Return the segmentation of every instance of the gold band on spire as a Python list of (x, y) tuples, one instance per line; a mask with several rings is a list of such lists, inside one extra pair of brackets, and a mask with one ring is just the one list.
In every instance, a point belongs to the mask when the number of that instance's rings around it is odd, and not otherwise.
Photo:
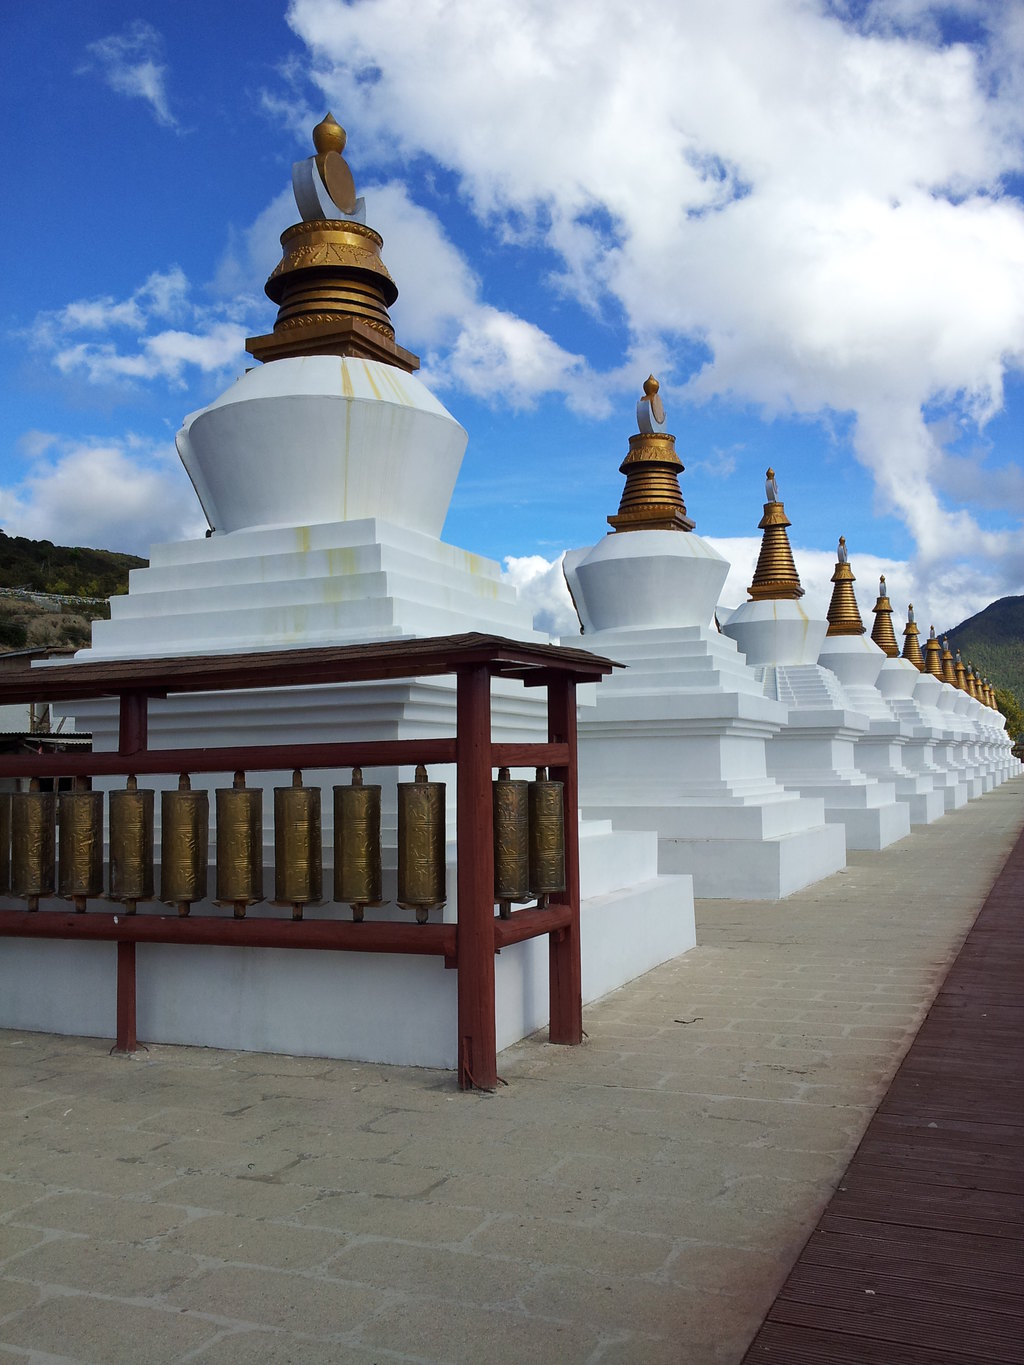
[(929, 637), (926, 643), (924, 671), (942, 680), (942, 653), (941, 646), (934, 632), (934, 627), (931, 627)]
[[(696, 523), (688, 517), (679, 484), (679, 474), (685, 469), (675, 450), (674, 435), (655, 430), (634, 434), (629, 441), (629, 452), (618, 470), (626, 479), (617, 514), (606, 519), (616, 532), (647, 530), (692, 531)], [(644, 384), (645, 399), (653, 405), (657, 401), (659, 383), (652, 376)]]
[(919, 641), (919, 630), (914, 617), (914, 610), (912, 602), (908, 607), (908, 618), (904, 633), (904, 645), (902, 657), (913, 663), (919, 670), (923, 671), (925, 664)]
[(838, 558), (831, 580), (834, 585), (832, 596), (827, 614), (828, 626), (827, 636), (860, 635), (865, 633), (852, 585), (856, 581), (848, 561), (845, 538), (840, 536)]
[(892, 607), (886, 591), (886, 581), (884, 575), (880, 576), (879, 595), (872, 611), (876, 614), (871, 634), (872, 641), (881, 648), (889, 658), (899, 658), (899, 649), (892, 622)]
[(796, 568), (786, 530), (792, 524), (785, 515), (784, 504), (776, 497), (775, 472), (770, 467), (766, 474), (766, 489), (770, 498), (764, 505), (762, 518), (757, 525), (764, 531), (758, 560), (752, 582), (747, 590), (751, 600), (799, 599), (804, 593)]
[(953, 659), (948, 642), (948, 638), (944, 637), (942, 641), (941, 664), (941, 676), (943, 680), (953, 686), (956, 686), (956, 676), (953, 664)]
[[(384, 240), (362, 222), (341, 216), (304, 220), (287, 229), (280, 238), (284, 256), (267, 281), (264, 292), (280, 307), (272, 334), (246, 339), (247, 351), (262, 362), (308, 355), (352, 356), (381, 361), (411, 373), (420, 367), (418, 357), (398, 345), (387, 308), (397, 300), (398, 289), (379, 255)], [(345, 147), (345, 132), (329, 115), (313, 132), (317, 166), (340, 214), (355, 206), (351, 175), (340, 151)]]

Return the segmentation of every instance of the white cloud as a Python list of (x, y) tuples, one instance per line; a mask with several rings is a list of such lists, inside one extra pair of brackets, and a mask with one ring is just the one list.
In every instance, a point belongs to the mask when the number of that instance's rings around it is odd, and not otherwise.
[(135, 20), (121, 33), (107, 36), (88, 45), (86, 50), (92, 60), (82, 70), (98, 69), (106, 84), (116, 93), (145, 100), (158, 124), (175, 129), (178, 122), (171, 111), (166, 90), (167, 67), (160, 59), (163, 53), (163, 39), (154, 27), (142, 20)]
[(516, 587), (521, 603), (532, 611), (534, 628), (548, 632), (555, 637), (577, 635), (580, 630), (580, 624), (570, 597), (562, 569), (563, 553), (550, 561), (539, 555), (517, 557), (508, 555), (503, 562), (502, 578)]
[[(852, 449), (875, 481), (877, 511), (900, 516), (914, 539), (914, 561), (939, 576), (951, 552), (1005, 584), (1008, 565), (1022, 579), (1024, 533), (985, 530), (975, 508), (948, 503), (949, 461), (929, 422), (932, 407), (946, 405), (965, 432), (980, 430), (1002, 406), (1005, 375), (1024, 368), (1024, 206), (1001, 187), (1024, 167), (1024, 9), (1013, 0), (831, 4), (818, 0), (695, 0), (671, 10), (657, 0), (607, 0), (555, 10), (540, 0), (409, 4), (407, 0), (293, 0), (288, 21), (312, 51), (315, 80), (334, 107), (358, 107), (361, 141), (392, 163), (426, 155), (455, 173), (466, 205), (499, 240), (547, 247), (559, 287), (589, 309), (624, 315), (623, 353), (653, 340), (670, 350), (680, 336), (705, 344), (710, 359), (695, 375), (665, 373), (665, 389), (698, 402), (717, 395), (782, 414), (852, 413)], [(499, 373), (524, 403), (546, 383), (579, 407), (596, 385), (586, 357), (531, 328), (529, 318), (493, 320), (470, 306), (468, 323), (431, 362), (447, 380), (477, 394)], [(943, 43), (941, 16), (956, 11), (973, 21), (975, 42)], [(1012, 482), (1010, 514), (1024, 515), (1024, 503)]]
[(150, 544), (202, 535), (207, 526), (187, 477), (171, 450), (130, 439), (101, 443), (51, 441), (46, 451), (40, 451), (24, 478), (15, 486), (0, 489), (0, 520), (7, 534), (147, 555)]

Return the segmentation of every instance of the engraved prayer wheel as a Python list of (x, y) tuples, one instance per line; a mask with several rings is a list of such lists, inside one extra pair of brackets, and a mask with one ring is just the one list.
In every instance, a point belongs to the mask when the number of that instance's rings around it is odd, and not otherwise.
[(493, 798), (494, 899), (499, 905), (502, 919), (510, 916), (512, 902), (529, 900), (529, 863), (528, 782), (521, 780), (511, 780), (508, 768), (500, 768), (497, 781), (492, 784)]
[(362, 770), (356, 766), (353, 770), (351, 785), (334, 786), (334, 901), (349, 903), (356, 921), (362, 920), (365, 907), (382, 904), (381, 817), (381, 786), (363, 784)]
[(154, 899), (154, 791), (138, 789), (136, 779), (134, 774), (127, 779), (126, 789), (109, 793), (109, 846), (110, 852), (109, 899), (125, 903), (126, 913), (134, 913), (138, 901)]
[(180, 916), (188, 915), (191, 905), (206, 898), (207, 892), (209, 841), (209, 794), (204, 790), (192, 790), (188, 775), (181, 774), (176, 791), (163, 791), (161, 798), (161, 876), (160, 899), (166, 903), (176, 905)]
[(547, 779), (546, 768), (537, 768), (535, 781), (529, 783), (529, 891), (543, 906), (550, 894), (565, 890), (565, 853), (563, 795), (563, 783)]
[(263, 899), (263, 878), (262, 789), (245, 787), (245, 773), (235, 772), (232, 788), (216, 790), (217, 829), (216, 834), (216, 871), (217, 901), (221, 904), (232, 904), (236, 918), (243, 918), (247, 906)]
[(322, 900), (321, 794), (319, 787), (309, 788), (302, 786), (302, 772), (296, 769), (293, 773), (291, 786), (274, 789), (275, 833), (275, 902), (291, 906), (293, 918), (301, 920), (303, 905)]
[(61, 793), (58, 801), (59, 823), (59, 863), (58, 888), (60, 896), (72, 900), (77, 912), (85, 912), (87, 898), (101, 896), (103, 888), (103, 793), (85, 790), (82, 779), (75, 778), (75, 790)]
[(9, 894), (11, 887), (11, 797), (9, 793), (0, 793), (0, 894)]
[(30, 791), (13, 793), (11, 799), (11, 890), (14, 895), (25, 898), (30, 911), (38, 910), (39, 898), (53, 894), (55, 879), (55, 822), (56, 804), (53, 792), (40, 792), (38, 779), (31, 779)]
[(417, 765), (414, 783), (398, 783), (398, 887), (397, 902), (400, 907), (416, 909), (417, 922), (426, 923), (429, 910), (441, 907), (446, 899), (445, 870), (445, 783), (429, 782), (425, 766)]

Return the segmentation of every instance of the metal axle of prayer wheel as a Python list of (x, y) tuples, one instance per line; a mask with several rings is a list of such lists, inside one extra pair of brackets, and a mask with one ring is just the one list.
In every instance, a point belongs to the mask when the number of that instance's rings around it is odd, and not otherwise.
[(529, 784), (529, 891), (541, 907), (547, 906), (549, 895), (564, 890), (566, 884), (563, 791), (563, 783), (548, 779), (546, 769), (542, 767), (536, 770), (536, 779)]
[(352, 770), (351, 785), (334, 786), (334, 901), (350, 904), (354, 921), (362, 921), (365, 908), (382, 905), (381, 812), (381, 787), (377, 785), (364, 785), (361, 767)]
[(512, 903), (530, 899), (529, 866), (529, 784), (522, 780), (511, 780), (509, 768), (501, 768), (493, 785), (494, 898), (501, 918), (510, 918)]
[(302, 772), (297, 769), (293, 772), (291, 786), (274, 788), (275, 852), (275, 904), (291, 906), (293, 920), (301, 920), (304, 905), (322, 901), (321, 793), (318, 787), (307, 788), (302, 785)]
[(53, 894), (55, 878), (55, 798), (53, 793), (40, 791), (38, 779), (32, 778), (28, 792), (13, 792), (11, 800), (11, 890), (14, 895), (26, 899), (28, 911), (38, 911), (40, 898)]
[(58, 800), (59, 828), (58, 890), (61, 897), (71, 900), (77, 913), (85, 913), (87, 898), (101, 896), (103, 889), (103, 794), (86, 789), (85, 778), (75, 778), (73, 791), (60, 793)]
[(425, 766), (417, 765), (413, 783), (398, 783), (398, 884), (397, 903), (402, 908), (415, 909), (417, 922), (426, 924), (430, 910), (440, 908), (446, 901), (445, 860), (445, 783), (429, 782)]
[(192, 790), (188, 774), (180, 774), (177, 791), (163, 791), (161, 797), (161, 875), (160, 900), (177, 907), (179, 916), (187, 916), (193, 903), (204, 900), (207, 894), (209, 842), (209, 794), (204, 790)]
[(111, 791), (109, 795), (109, 899), (124, 903), (126, 914), (135, 913), (138, 902), (154, 899), (154, 792), (150, 789), (138, 789), (136, 776), (130, 775), (124, 789)]
[(248, 906), (263, 900), (263, 876), (262, 789), (245, 787), (245, 772), (237, 771), (234, 775), (232, 788), (216, 790), (217, 829), (216, 834), (216, 868), (217, 904), (232, 905), (235, 918), (244, 918)]
[(7, 793), (0, 793), (0, 894), (9, 894), (11, 887), (11, 795)]

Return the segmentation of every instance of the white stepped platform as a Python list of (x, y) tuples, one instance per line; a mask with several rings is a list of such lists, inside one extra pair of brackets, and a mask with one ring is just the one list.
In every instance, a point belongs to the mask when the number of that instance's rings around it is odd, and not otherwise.
[(655, 828), (659, 836), (659, 867), (664, 872), (691, 872), (696, 896), (775, 900), (845, 867), (845, 842), (841, 831), (827, 824), (822, 802), (787, 790), (766, 771), (765, 745), (779, 730), (786, 711), (767, 698), (731, 639), (700, 625), (671, 628), (601, 630), (584, 637), (586, 646), (628, 665), (599, 686), (595, 708), (579, 714), (581, 805), (586, 815), (611, 818), (616, 828)]
[(788, 705), (788, 725), (773, 738), (767, 750), (768, 769), (785, 787), (824, 801), (826, 822), (843, 827), (848, 848), (879, 850), (910, 833), (909, 808), (896, 800), (895, 784), (865, 772), (855, 761), (856, 745), (868, 731), (869, 719), (851, 706), (843, 687), (831, 671), (815, 663), (765, 666), (761, 674), (766, 693)]

